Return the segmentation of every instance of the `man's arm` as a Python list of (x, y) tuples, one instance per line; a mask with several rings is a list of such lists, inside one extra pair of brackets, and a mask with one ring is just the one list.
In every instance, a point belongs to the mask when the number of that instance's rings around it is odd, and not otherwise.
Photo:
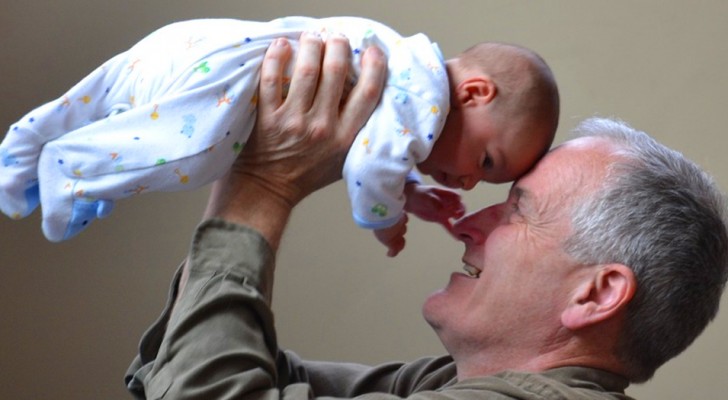
[[(205, 214), (205, 221), (197, 231), (179, 283), (171, 296), (175, 301), (143, 340), (139, 357), (133, 365), (127, 378), (135, 394), (151, 398), (221, 398), (257, 396), (286, 396), (277, 392), (276, 356), (278, 352), (270, 305), (275, 253), (293, 207), (309, 194), (339, 179), (347, 148), (376, 105), (386, 73), (382, 54), (376, 49), (370, 49), (363, 57), (362, 76), (343, 107), (339, 107), (351, 50), (343, 38), (330, 38), (326, 46), (315, 36), (307, 36), (302, 39), (288, 97), (282, 101), (282, 70), (292, 51), (286, 41), (276, 42), (268, 52), (263, 64), (259, 101), (259, 117), (255, 131), (240, 157), (227, 176), (215, 184)], [(286, 391), (294, 391), (301, 386), (295, 385)]]
[[(258, 119), (253, 135), (244, 148), (238, 160), (226, 176), (214, 183), (203, 219), (219, 218), (231, 222), (249, 226), (259, 232), (276, 252), (292, 209), (309, 194), (341, 178), (341, 172), (346, 154), (358, 130), (364, 125), (376, 106), (386, 75), (386, 60), (377, 47), (368, 48), (362, 59), (362, 71), (359, 81), (350, 94), (342, 109), (339, 105), (343, 96), (350, 54), (348, 42), (344, 37), (329, 37), (325, 47), (318, 36), (304, 34), (301, 38), (301, 46), (287, 97), (283, 99), (283, 71), (291, 56), (291, 47), (285, 39), (277, 39), (267, 51), (261, 70)], [(184, 289), (188, 273), (184, 270), (181, 279), (180, 292)], [(327, 72), (318, 80), (322, 68)]]

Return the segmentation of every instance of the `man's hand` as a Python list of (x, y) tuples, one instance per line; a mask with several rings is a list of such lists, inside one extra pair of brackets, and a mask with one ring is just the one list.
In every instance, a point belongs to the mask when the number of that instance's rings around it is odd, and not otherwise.
[(261, 73), (261, 78), (256, 132), (245, 146), (235, 170), (261, 181), (269, 188), (292, 206), (312, 192), (340, 179), (344, 160), (356, 134), (366, 122), (376, 106), (380, 95), (386, 73), (383, 56), (375, 49), (363, 54), (362, 78), (352, 91), (342, 109), (340, 106), (350, 63), (351, 51), (347, 40), (342, 36), (330, 36), (325, 45), (317, 35), (305, 34), (301, 38), (301, 45), (287, 97), (282, 99), (283, 70), (290, 57), (290, 48), (285, 41), (277, 41), (268, 52)]
[(382, 52), (376, 48), (369, 48), (362, 57), (362, 74), (344, 104), (340, 106), (352, 50), (344, 37), (328, 37), (326, 44), (316, 35), (303, 34), (287, 98), (283, 99), (283, 71), (293, 52), (286, 39), (277, 39), (267, 51), (261, 70), (256, 127), (232, 169), (226, 176), (214, 184), (204, 218), (216, 217), (250, 226), (259, 231), (276, 250), (291, 209), (309, 194), (339, 179), (346, 154), (356, 134), (366, 122), (376, 106), (382, 91), (386, 74), (386, 61)]

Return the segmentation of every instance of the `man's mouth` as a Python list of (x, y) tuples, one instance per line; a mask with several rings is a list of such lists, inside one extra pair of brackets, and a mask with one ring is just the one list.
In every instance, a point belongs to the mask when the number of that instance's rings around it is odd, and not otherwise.
[(479, 278), (481, 271), (475, 267), (472, 267), (474, 266), (467, 264), (463, 264), (463, 268), (467, 274), (471, 277), (475, 278)]

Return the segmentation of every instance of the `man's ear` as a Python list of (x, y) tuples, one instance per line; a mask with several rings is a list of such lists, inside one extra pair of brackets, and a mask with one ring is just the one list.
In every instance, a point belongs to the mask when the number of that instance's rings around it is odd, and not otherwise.
[(455, 98), (459, 107), (465, 107), (486, 104), (490, 103), (497, 96), (497, 87), (490, 77), (486, 76), (474, 76), (461, 81), (457, 86), (455, 90)]
[(637, 286), (633, 271), (628, 267), (622, 264), (608, 264), (596, 266), (597, 270), (589, 279), (584, 281), (573, 294), (566, 309), (562, 312), (561, 319), (564, 326), (571, 330), (576, 330), (597, 324), (621, 313), (633, 297)]

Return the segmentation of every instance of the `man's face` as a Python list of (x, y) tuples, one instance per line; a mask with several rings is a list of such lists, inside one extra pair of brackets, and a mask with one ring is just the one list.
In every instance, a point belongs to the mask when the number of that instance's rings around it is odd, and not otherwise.
[(605, 143), (596, 139), (578, 139), (561, 146), (545, 156), (532, 171), (514, 183), (506, 201), (481, 210), (465, 217), (455, 224), (453, 232), (465, 245), (463, 261), (477, 276), (458, 272), (453, 274), (447, 287), (431, 295), (424, 304), (423, 315), (437, 332), (446, 348), (456, 357), (458, 353), (474, 352), (495, 346), (512, 347), (538, 346), (549, 340), (557, 341), (562, 328), (560, 320), (561, 314), (578, 282), (586, 276), (588, 269), (580, 266), (562, 250), (562, 243), (570, 233), (570, 212), (577, 201), (592, 190), (605, 174), (608, 158), (604, 154)]

